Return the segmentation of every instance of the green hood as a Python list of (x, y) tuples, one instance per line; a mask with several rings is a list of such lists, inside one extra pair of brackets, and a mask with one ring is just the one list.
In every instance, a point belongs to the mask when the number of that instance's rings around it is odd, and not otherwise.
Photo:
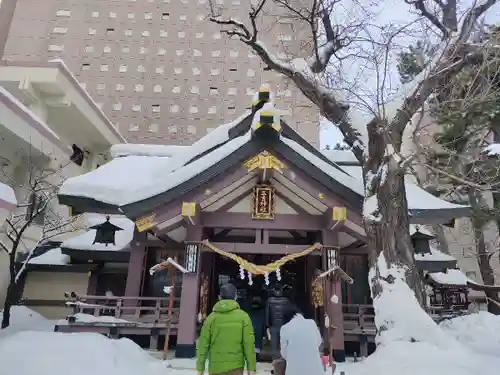
[(226, 300), (221, 300), (216, 303), (213, 308), (214, 313), (215, 312), (222, 313), (226, 313), (240, 308), (240, 307), (237, 301), (233, 300), (225, 299)]

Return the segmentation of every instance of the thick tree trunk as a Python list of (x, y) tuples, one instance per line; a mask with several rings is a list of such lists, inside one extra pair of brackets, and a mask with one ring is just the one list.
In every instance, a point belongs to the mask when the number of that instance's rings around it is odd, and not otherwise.
[[(482, 209), (481, 200), (482, 202), (481, 192), (470, 187), (469, 194), (469, 201), (473, 211), (472, 222), (476, 246), (477, 260), (482, 279), (485, 285), (495, 285), (495, 280), (494, 271), (490, 263), (491, 258), (486, 247), (484, 235), (484, 226), (486, 223), (480, 218)], [(498, 292), (490, 291), (485, 291), (485, 295), (489, 299), (487, 300), (488, 312), (498, 314), (500, 310), (498, 306), (494, 301), (500, 302), (498, 296)]]
[(11, 308), (13, 304), (15, 285), (15, 284), (11, 282), (8, 287), (6, 297), (3, 308), (3, 313), (1, 325), (1, 329), (7, 328), (10, 324)]
[(436, 224), (432, 226), (433, 230), (436, 236), (436, 240), (439, 247), (439, 251), (440, 251), (446, 254), (450, 254), (448, 244), (442, 225)]

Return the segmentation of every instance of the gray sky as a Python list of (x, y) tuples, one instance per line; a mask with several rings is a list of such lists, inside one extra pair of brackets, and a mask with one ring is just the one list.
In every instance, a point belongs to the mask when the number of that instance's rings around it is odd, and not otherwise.
[[(361, 8), (359, 4), (361, 2), (365, 7), (369, 7), (374, 16), (370, 21), (374, 24), (379, 25), (386, 25), (391, 24), (401, 26), (405, 25), (414, 20), (418, 19), (417, 15), (411, 12), (411, 7), (402, 0), (384, 0), (380, 1), (360, 0), (346, 0), (345, 5), (349, 7), (344, 14), (335, 15), (336, 20), (341, 24), (347, 19), (356, 15)], [(328, 144), (332, 146), (338, 142), (342, 141), (343, 137), (339, 130), (331, 124), (325, 121), (321, 126), (320, 137), (320, 143), (322, 149)], [(399, 85), (399, 77), (395, 63), (395, 57), (400, 49), (395, 47), (392, 56), (392, 60), (389, 66), (389, 79), (392, 84), (391, 90), (397, 90), (397, 85)], [(376, 85), (376, 76), (368, 72), (363, 74), (363, 81), (367, 83), (361, 88), (365, 91), (369, 91), (374, 92)], [(423, 38), (423, 34), (417, 31), (423, 29), (416, 23), (415, 28), (416, 33), (411, 36), (402, 36), (396, 43), (400, 45), (407, 45), (419, 39), (419, 33)], [(486, 21), (491, 23), (500, 21), (500, 4), (498, 4), (490, 9), (487, 15)], [(356, 62), (349, 67), (348, 75), (356, 73), (364, 68)], [(470, 7), (474, 2), (474, 0), (463, 0), (458, 2), (464, 7)]]

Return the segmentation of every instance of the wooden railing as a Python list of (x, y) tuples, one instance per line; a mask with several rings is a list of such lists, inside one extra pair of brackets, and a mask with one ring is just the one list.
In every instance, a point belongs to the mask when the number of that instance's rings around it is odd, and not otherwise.
[[(102, 316), (110, 316), (130, 320), (145, 322), (155, 323), (161, 320), (163, 321), (168, 318), (169, 312), (168, 310), (169, 298), (143, 297), (114, 297), (85, 295), (87, 296), (68, 296), (66, 299), (66, 306), (72, 308), (74, 314), (79, 313), (83, 313), (90, 314), (97, 317)], [(172, 310), (172, 323), (178, 322), (180, 298), (176, 297), (174, 303)]]
[(375, 318), (374, 309), (372, 305), (361, 305), (345, 304), (341, 306), (343, 307), (344, 326), (344, 331), (347, 333), (361, 334), (365, 334), (370, 335), (375, 334)]

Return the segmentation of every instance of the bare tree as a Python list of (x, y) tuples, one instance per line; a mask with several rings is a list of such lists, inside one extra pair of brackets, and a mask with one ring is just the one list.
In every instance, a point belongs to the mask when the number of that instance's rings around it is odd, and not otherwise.
[[(414, 253), (409, 232), (408, 206), (405, 191), (405, 176), (409, 162), (401, 153), (404, 132), (411, 119), (419, 112), (430, 96), (442, 82), (451, 79), (467, 67), (480, 62), (482, 58), (481, 46), (468, 43), (474, 24), (498, 1), (484, 0), (475, 4), (462, 15), (458, 13), (457, 0), (437, 1), (405, 0), (409, 7), (421, 15), (422, 24), (432, 27), (440, 36), (440, 43), (426, 67), (388, 106), (384, 94), (388, 68), (389, 55), (394, 38), (382, 32), (383, 43), (375, 43), (367, 30), (363, 29), (365, 40), (378, 47), (372, 65), (381, 70), (381, 75), (377, 75), (377, 96), (371, 117), (368, 121), (360, 121), (356, 111), (345, 102), (346, 94), (335, 81), (326, 79), (324, 73), (340, 64), (343, 50), (353, 51), (352, 45), (361, 33), (359, 28), (355, 29), (334, 23), (336, 13), (342, 12), (342, 0), (312, 0), (308, 2), (293, 0), (260, 0), (252, 2), (247, 22), (231, 18), (224, 19), (211, 3), (212, 11), (211, 21), (219, 25), (226, 35), (245, 44), (257, 54), (269, 69), (286, 77), (318, 108), (324, 117), (338, 127), (362, 166), (365, 187), (364, 224), (367, 234), (372, 269), (370, 280), (373, 298), (376, 302), (397, 280), (401, 280), (399, 273), (404, 272), (403, 280), (414, 293), (420, 304), (424, 304), (424, 294), (419, 275), (415, 268)], [(259, 18), (263, 15), (265, 5), (277, 6), (288, 11), (291, 17), (310, 27), (311, 43), (311, 55), (305, 59), (298, 57), (289, 62), (279, 61), (260, 39)], [(397, 321), (379, 321), (377, 329), (381, 332), (396, 325)]]
[[(3, 316), (1, 324), (1, 329), (8, 327), (10, 323), (11, 307), (17, 302), (16, 286), (22, 273), (31, 258), (37, 245), (27, 245), (27, 235), (30, 229), (36, 229), (37, 237), (34, 243), (41, 244), (62, 234), (78, 230), (79, 216), (67, 217), (58, 211), (57, 196), (59, 188), (63, 181), (62, 173), (67, 164), (55, 170), (38, 166), (32, 157), (25, 157), (27, 176), (27, 181), (21, 185), (25, 193), (25, 202), (19, 204), (17, 209), (6, 221), (0, 236), (0, 251), (4, 251), (8, 254), (9, 282), (3, 309)], [(18, 255), (22, 252), (28, 254), (19, 268)], [(4, 173), (4, 177), (14, 181), (12, 177)]]

